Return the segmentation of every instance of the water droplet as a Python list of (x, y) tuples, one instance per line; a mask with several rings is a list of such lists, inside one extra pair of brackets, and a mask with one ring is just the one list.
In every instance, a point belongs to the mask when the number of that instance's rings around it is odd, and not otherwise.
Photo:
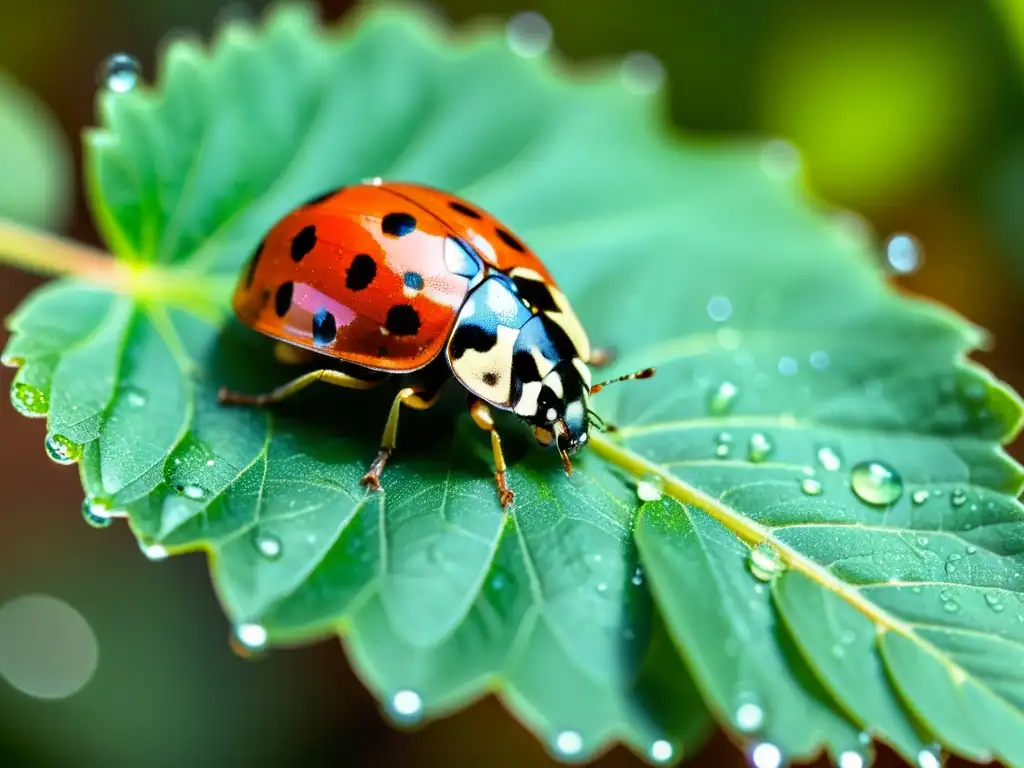
[(830, 446), (822, 446), (818, 448), (817, 455), (818, 463), (827, 471), (835, 471), (841, 468), (841, 459), (837, 452)]
[(631, 579), (631, 583), (635, 586), (642, 586), (644, 579), (644, 575), (643, 571), (641, 567), (637, 566)]
[(671, 743), (663, 739), (653, 742), (650, 748), (649, 754), (652, 760), (657, 763), (665, 763), (670, 761), (674, 754), (674, 749)]
[(822, 494), (822, 484), (814, 478), (806, 477), (800, 481), (801, 490), (807, 495), (812, 496), (816, 496)]
[(1004, 605), (1002, 604), (999, 596), (992, 593), (986, 593), (984, 597), (986, 603), (990, 608), (996, 612), (1002, 612)]
[(553, 37), (553, 31), (549, 21), (542, 15), (532, 10), (514, 15), (509, 21), (506, 27), (506, 36), (507, 42), (512, 51), (518, 55), (528, 58), (533, 58), (542, 55), (550, 48)]
[(11, 390), (11, 402), (16, 411), (23, 416), (31, 418), (38, 418), (45, 417), (49, 409), (48, 397), (45, 392), (23, 382), (15, 382)]
[(809, 357), (809, 362), (812, 368), (819, 370), (824, 370), (828, 368), (830, 361), (828, 353), (822, 350), (816, 350), (811, 353)]
[(952, 574), (956, 569), (956, 564), (962, 557), (961, 555), (955, 553), (948, 555), (945, 565), (945, 569), (946, 573)]
[(831, 649), (832, 655), (837, 658), (842, 658), (845, 654), (846, 650), (844, 646), (840, 644), (834, 644)]
[(748, 556), (748, 566), (751, 573), (760, 581), (769, 582), (785, 570), (785, 565), (780, 554), (773, 545), (766, 541), (762, 541), (752, 548)]
[(783, 375), (795, 375), (798, 371), (798, 362), (793, 358), (788, 356), (784, 356), (779, 359), (777, 366), (779, 373)]
[(941, 768), (941, 760), (937, 749), (922, 749), (917, 756), (917, 763), (920, 768)]
[(955, 613), (959, 611), (960, 607), (958, 603), (954, 600), (948, 597), (943, 603), (943, 610), (948, 613)]
[(862, 745), (867, 746), (872, 743), (872, 738), (870, 734), (866, 731), (862, 731), (858, 733), (858, 740)]
[(864, 756), (858, 752), (852, 750), (848, 750), (841, 753), (838, 757), (837, 764), (837, 768), (864, 768), (866, 761)]
[(141, 73), (141, 67), (138, 61), (132, 56), (122, 53), (118, 53), (109, 57), (102, 63), (99, 74), (100, 84), (109, 90), (118, 93), (125, 93), (134, 89), (139, 81)]
[(265, 649), (268, 643), (269, 638), (267, 630), (261, 625), (253, 623), (242, 623), (236, 627), (234, 634), (241, 646), (248, 651), (261, 651)]
[(716, 441), (715, 456), (719, 458), (727, 458), (729, 455), (731, 450), (733, 439), (731, 434), (724, 432), (717, 434)]
[(665, 69), (661, 61), (651, 53), (638, 51), (628, 54), (623, 60), (620, 71), (623, 84), (627, 90), (638, 95), (648, 95), (654, 93), (660, 89), (665, 81)]
[(596, 588), (598, 593), (605, 593), (608, 589), (608, 584), (604, 582), (600, 582)]
[(781, 139), (775, 139), (767, 142), (761, 148), (759, 161), (762, 171), (769, 177), (779, 180), (786, 180), (791, 178), (799, 171), (801, 164), (801, 158), (798, 150), (795, 145), (788, 141)]
[(579, 754), (582, 750), (583, 746), (582, 736), (577, 731), (567, 730), (559, 733), (556, 738), (555, 743), (556, 750), (562, 755), (567, 756), (571, 756)]
[(958, 508), (964, 505), (967, 499), (966, 491), (960, 487), (952, 489), (950, 496), (950, 503), (953, 508)]
[(755, 433), (750, 436), (748, 447), (748, 457), (749, 461), (756, 463), (764, 461), (772, 451), (774, 447), (769, 438), (762, 433)]
[(724, 415), (730, 411), (735, 401), (738, 391), (736, 386), (732, 382), (724, 381), (714, 391), (709, 398), (708, 407), (711, 414), (718, 415)]
[(84, 520), (93, 528), (102, 529), (109, 527), (113, 521), (110, 502), (102, 499), (87, 499), (83, 501), (81, 509)]
[(897, 234), (890, 238), (886, 246), (886, 258), (893, 271), (898, 274), (911, 274), (917, 270), (921, 262), (921, 249), (917, 241), (908, 234)]
[(139, 543), (140, 549), (146, 558), (153, 562), (157, 562), (165, 560), (169, 555), (168, 549), (158, 544), (147, 544), (141, 541)]
[(749, 756), (749, 761), (754, 768), (780, 768), (783, 763), (783, 759), (781, 751), (775, 744), (766, 742), (755, 745), (751, 750)]
[(970, 545), (966, 547), (965, 551), (967, 555), (973, 555), (977, 553), (977, 547), (972, 545)]
[(254, 542), (255, 546), (261, 555), (266, 558), (272, 560), (276, 560), (280, 558), (283, 552), (283, 548), (281, 540), (275, 535), (268, 533), (257, 533), (254, 538)]
[(869, 505), (882, 507), (892, 505), (902, 496), (903, 490), (902, 480), (896, 470), (885, 464), (877, 461), (866, 461), (853, 466), (851, 473), (851, 488), (858, 498)]
[(733, 311), (731, 302), (727, 297), (720, 295), (715, 295), (708, 300), (707, 307), (707, 312), (711, 319), (717, 322), (724, 322), (728, 320)]
[(139, 408), (143, 406), (147, 403), (147, 397), (143, 391), (134, 387), (125, 387), (123, 390), (124, 397), (129, 405), (134, 408)]
[(918, 489), (913, 492), (911, 496), (912, 501), (915, 506), (923, 505), (930, 497), (929, 491), (925, 489)]
[(657, 475), (650, 475), (639, 481), (637, 485), (637, 494), (640, 499), (645, 502), (661, 501), (663, 494), (663, 481), (661, 477)]
[(76, 463), (82, 457), (82, 447), (78, 444), (59, 434), (48, 434), (45, 441), (45, 446), (48, 456), (58, 464), (69, 465)]
[(201, 487), (194, 485), (186, 485), (182, 487), (180, 492), (189, 499), (200, 500), (206, 496), (206, 491)]
[(913, 586), (910, 591), (914, 594), (921, 594), (922, 592), (922, 587), (920, 586)]
[(929, 541), (928, 537), (923, 536), (919, 536), (917, 539), (918, 544), (923, 547), (928, 545)]
[(764, 720), (764, 711), (762, 707), (755, 703), (751, 702), (746, 702), (739, 705), (735, 711), (734, 720), (737, 728), (742, 732), (749, 733), (756, 731), (762, 727)]

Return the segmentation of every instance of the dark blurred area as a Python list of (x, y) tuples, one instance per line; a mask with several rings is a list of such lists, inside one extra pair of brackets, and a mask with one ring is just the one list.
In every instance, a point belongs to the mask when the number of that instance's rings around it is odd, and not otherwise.
[[(892, 234), (910, 232), (920, 245), (924, 260), (915, 269), (899, 262), (892, 279), (906, 289), (947, 303), (993, 333), (996, 344), (977, 358), (1018, 389), (1024, 389), (1020, 296), (1024, 280), (1024, 62), (998, 5), (976, 0), (836, 0), (828, 4), (804, 0), (531, 0), (442, 0), (433, 5), (455, 23), (533, 10), (551, 20), (556, 48), (572, 59), (616, 57), (647, 50), (665, 64), (673, 121), (698, 140), (755, 134), (782, 137), (798, 147), (808, 185), (817, 197), (865, 216), (885, 262), (883, 242)], [(21, 606), (52, 628), (55, 652), (76, 636), (81, 658), (61, 661), (88, 682), (75, 695), (47, 699), (0, 682), (0, 766), (523, 765), (548, 765), (546, 751), (492, 700), (411, 734), (386, 726), (335, 641), (247, 661), (233, 655), (202, 556), (187, 556), (153, 564), (140, 553), (124, 525), (95, 531), (80, 519), (81, 487), (73, 469), (50, 462), (43, 449), (44, 424), (21, 418), (4, 403), (0, 408), (0, 481), (4, 537), (0, 537), (0, 606), (22, 595), (49, 595), (61, 601)], [(92, 122), (97, 67), (111, 52), (130, 52), (151, 77), (162, 39), (188, 29), (207, 38), (221, 18), (259, 14), (264, 2), (222, 7), (214, 0), (0, 0), (0, 69), (45, 104), (72, 153), (73, 189), (66, 212), (57, 209), (49, 224), (77, 239), (97, 243), (82, 191), (80, 131)], [(40, 280), (0, 267), (0, 315), (8, 316)], [(690, 765), (741, 766), (744, 757), (720, 734)], [(597, 762), (604, 768), (641, 764), (619, 748)], [(332, 20), (347, 11), (348, 2), (323, 0), (324, 15)], [(899, 765), (895, 757), (883, 751), (875, 765)], [(0, 388), (9, 387), (11, 370), (2, 370)]]

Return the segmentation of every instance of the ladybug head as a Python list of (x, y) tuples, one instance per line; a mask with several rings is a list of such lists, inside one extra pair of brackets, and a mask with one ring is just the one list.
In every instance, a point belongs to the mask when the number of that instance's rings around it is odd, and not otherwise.
[(562, 456), (567, 472), (571, 471), (567, 456), (577, 451), (588, 439), (590, 427), (588, 400), (589, 389), (573, 361), (564, 361), (551, 370), (542, 380), (536, 410), (527, 420), (534, 425), (536, 439), (543, 445), (555, 444)]

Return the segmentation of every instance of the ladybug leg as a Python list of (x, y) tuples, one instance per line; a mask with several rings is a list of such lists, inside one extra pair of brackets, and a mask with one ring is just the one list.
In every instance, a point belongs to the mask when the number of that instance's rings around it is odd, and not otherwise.
[(513, 503), (514, 493), (508, 486), (506, 476), (506, 465), (503, 455), (500, 437), (495, 428), (493, 417), (486, 402), (473, 398), (470, 404), (470, 414), (473, 420), (478, 427), (490, 433), (495, 466), (495, 478), (500, 502), (503, 507), (508, 507)]
[(263, 406), (279, 402), (288, 398), (316, 382), (321, 381), (338, 386), (354, 389), (368, 389), (378, 385), (380, 380), (369, 381), (350, 376), (338, 371), (330, 369), (320, 369), (303, 375), (267, 393), (253, 395), (235, 392), (223, 387), (218, 394), (218, 402), (226, 404), (239, 404), (259, 406)]
[(381, 441), (381, 446), (376, 456), (365, 475), (361, 478), (360, 483), (372, 490), (381, 490), (380, 478), (388, 459), (396, 446), (399, 416), (403, 405), (419, 410), (424, 410), (434, 405), (438, 398), (438, 392), (426, 399), (423, 389), (408, 387), (399, 391), (392, 403)]
[(591, 351), (590, 358), (586, 361), (589, 365), (600, 368), (611, 364), (615, 360), (617, 356), (614, 350), (602, 348), (596, 348)]

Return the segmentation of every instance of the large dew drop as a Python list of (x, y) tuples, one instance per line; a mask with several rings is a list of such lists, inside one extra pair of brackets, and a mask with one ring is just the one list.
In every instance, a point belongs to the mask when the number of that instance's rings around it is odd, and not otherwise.
[(46, 416), (49, 408), (48, 397), (45, 392), (23, 382), (16, 382), (11, 389), (11, 402), (16, 411), (23, 416), (31, 418), (41, 418)]
[(660, 476), (656, 475), (649, 475), (640, 480), (637, 485), (637, 494), (640, 500), (646, 502), (660, 501), (663, 496), (663, 482)]
[(750, 436), (748, 447), (748, 458), (750, 462), (757, 463), (764, 461), (769, 455), (774, 447), (772, 443), (768, 437), (762, 433), (755, 433)]
[(818, 461), (822, 468), (827, 471), (836, 471), (841, 468), (841, 459), (837, 452), (831, 446), (820, 446), (817, 452)]
[(283, 548), (281, 540), (275, 535), (268, 533), (257, 533), (254, 538), (254, 544), (258, 552), (264, 557), (269, 560), (276, 560), (280, 558), (283, 552)]
[(760, 581), (769, 582), (782, 573), (785, 569), (784, 561), (776, 548), (768, 542), (762, 541), (751, 549), (747, 561), (750, 572)]
[(921, 262), (921, 250), (917, 241), (912, 237), (906, 234), (897, 234), (890, 238), (886, 246), (886, 258), (893, 272), (900, 274), (911, 274), (917, 270)]
[(48, 455), (54, 462), (64, 465), (70, 465), (76, 463), (82, 456), (83, 447), (60, 434), (51, 434), (46, 436), (45, 447)]
[(780, 768), (783, 763), (783, 757), (780, 748), (773, 743), (764, 742), (754, 746), (749, 753), (749, 763), (755, 768)]
[(267, 630), (261, 625), (253, 623), (242, 623), (235, 628), (234, 635), (243, 648), (249, 651), (256, 652), (264, 650), (268, 644), (269, 638)]
[(528, 11), (517, 14), (510, 19), (506, 27), (506, 39), (511, 50), (518, 55), (527, 58), (534, 58), (543, 54), (550, 48), (553, 37), (552, 27), (547, 19), (539, 13), (532, 11)]
[(899, 500), (903, 492), (903, 481), (895, 469), (879, 461), (864, 461), (854, 466), (851, 471), (851, 487), (856, 496), (862, 501), (872, 506), (887, 507)]
[(675, 751), (671, 743), (663, 739), (659, 739), (652, 744), (649, 751), (650, 758), (657, 763), (666, 763), (672, 760)]
[(730, 411), (735, 401), (738, 391), (737, 386), (730, 382), (726, 381), (720, 384), (710, 395), (708, 401), (708, 410), (711, 415), (724, 415)]
[(83, 501), (81, 509), (83, 518), (92, 528), (103, 529), (109, 527), (112, 523), (113, 519), (110, 503), (101, 499), (87, 499)]
[(391, 698), (388, 704), (390, 715), (397, 721), (404, 724), (413, 724), (422, 720), (424, 713), (424, 706), (422, 698), (417, 692), (409, 689), (404, 689), (396, 692)]
[(733, 717), (736, 727), (741, 731), (745, 733), (751, 733), (760, 729), (764, 722), (764, 709), (756, 703), (748, 700), (737, 707)]
[(99, 76), (100, 84), (107, 89), (116, 93), (125, 93), (134, 89), (140, 80), (141, 67), (138, 61), (132, 56), (122, 53), (117, 53), (107, 58), (100, 67)]

